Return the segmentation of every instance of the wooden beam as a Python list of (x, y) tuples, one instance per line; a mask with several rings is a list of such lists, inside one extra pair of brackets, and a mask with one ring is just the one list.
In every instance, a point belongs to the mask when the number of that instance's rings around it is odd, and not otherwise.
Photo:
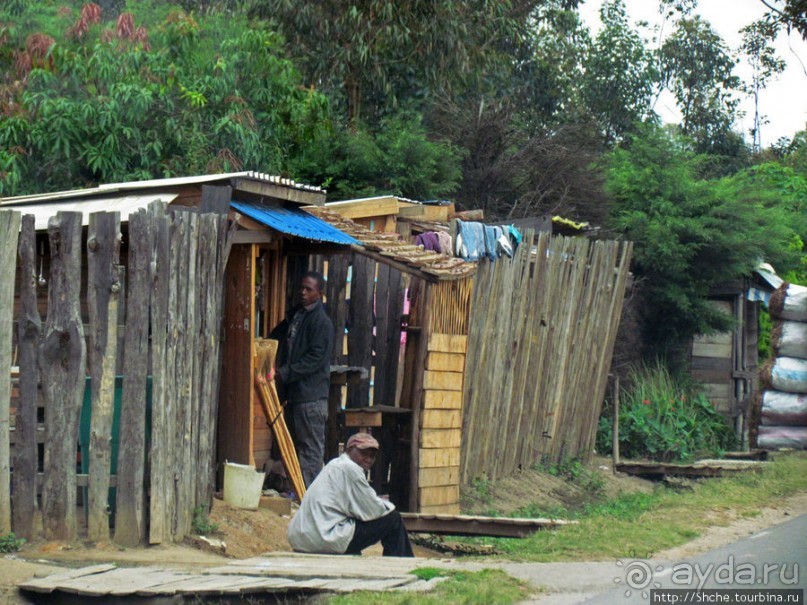
[(326, 209), (336, 212), (345, 218), (352, 219), (370, 218), (398, 214), (399, 208), (399, 201), (393, 196), (373, 199), (349, 201), (345, 202), (338, 202), (326, 204)]
[(233, 184), (236, 196), (239, 191), (243, 191), (249, 193), (268, 197), (279, 200), (294, 202), (303, 205), (323, 206), (326, 196), (325, 192), (310, 191), (279, 185), (240, 178), (235, 178)]
[(415, 268), (370, 250), (360, 245), (353, 244), (349, 247), (353, 251), (377, 261), (395, 268), (400, 271), (419, 278), (431, 283), (437, 283), (439, 280), (437, 276), (426, 273)]

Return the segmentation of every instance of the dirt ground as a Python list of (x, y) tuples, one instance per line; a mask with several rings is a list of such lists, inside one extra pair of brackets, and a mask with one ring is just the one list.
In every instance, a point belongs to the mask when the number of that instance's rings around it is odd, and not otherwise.
[[(193, 570), (219, 564), (230, 558), (248, 558), (267, 552), (290, 551), (285, 532), (290, 519), (263, 508), (253, 511), (234, 508), (220, 500), (215, 500), (209, 521), (218, 525), (218, 531), (212, 535), (226, 543), (226, 555), (202, 549), (198, 544), (190, 543), (129, 549), (110, 544), (39, 542), (26, 544), (19, 553), (0, 555), (0, 602), (15, 605), (29, 604), (17, 592), (16, 585), (30, 578), (47, 576), (65, 567), (75, 567), (100, 562), (113, 562), (124, 565), (159, 565), (169, 568)], [(502, 481), (470, 490), (464, 499), (464, 513), (481, 514), (494, 509), (502, 513), (512, 512), (528, 504), (538, 505), (547, 510), (560, 507), (571, 508), (591, 498), (593, 489), (590, 483), (576, 484), (559, 477), (531, 470), (527, 470)], [(715, 526), (704, 532), (699, 538), (679, 547), (657, 554), (657, 558), (670, 560), (681, 559), (722, 546), (747, 535), (807, 513), (807, 493), (800, 493), (761, 511), (754, 517), (722, 515)], [(624, 475), (613, 475), (608, 459), (595, 459), (588, 468), (602, 478), (595, 482), (601, 492), (611, 496), (623, 491), (650, 491), (654, 488), (651, 482)], [(415, 546), (415, 554), (420, 557), (442, 557), (446, 555)], [(367, 550), (365, 554), (381, 555), (380, 545)]]
[(509, 515), (529, 505), (547, 511), (566, 509), (571, 510), (578, 509), (597, 497), (613, 497), (622, 492), (651, 492), (655, 483), (621, 473), (613, 474), (610, 458), (594, 457), (586, 467), (587, 475), (577, 482), (571, 481), (567, 478), (532, 469), (523, 469), (514, 475), (496, 482), (476, 482), (476, 487), (470, 487), (463, 490), (462, 508), (464, 513), (484, 515), (494, 511), (500, 514)]

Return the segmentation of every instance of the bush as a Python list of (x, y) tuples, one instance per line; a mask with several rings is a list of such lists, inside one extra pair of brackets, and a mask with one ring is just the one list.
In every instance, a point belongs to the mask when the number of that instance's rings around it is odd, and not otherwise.
[[(630, 388), (622, 392), (619, 420), (619, 440), (621, 457), (630, 458), (647, 458), (657, 461), (686, 461), (702, 456), (714, 456), (734, 446), (734, 435), (732, 429), (704, 395), (673, 379), (666, 367), (658, 363), (654, 366), (643, 366), (631, 373), (629, 381)], [(611, 453), (612, 445), (613, 410), (607, 410), (600, 419), (597, 441), (598, 450), (604, 453)]]
[(0, 535), (0, 553), (9, 553), (18, 551), (26, 541), (24, 538), (17, 538), (13, 531), (6, 534)]

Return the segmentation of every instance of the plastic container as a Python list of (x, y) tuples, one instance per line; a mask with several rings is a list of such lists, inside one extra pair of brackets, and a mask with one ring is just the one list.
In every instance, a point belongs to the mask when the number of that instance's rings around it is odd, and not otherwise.
[(265, 477), (265, 473), (256, 471), (253, 466), (226, 462), (224, 470), (224, 478), (223, 497), (224, 501), (232, 506), (243, 509), (256, 510), (259, 504)]

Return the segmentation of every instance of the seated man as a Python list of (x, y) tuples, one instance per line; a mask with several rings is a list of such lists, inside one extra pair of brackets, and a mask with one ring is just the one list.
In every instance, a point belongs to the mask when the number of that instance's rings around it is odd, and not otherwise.
[(368, 482), (365, 473), (373, 466), (380, 444), (368, 433), (356, 433), (347, 440), (344, 454), (328, 463), (308, 488), (300, 507), (292, 520), (288, 530), (288, 539), (294, 550), (300, 552), (326, 554), (361, 554), (363, 549), (380, 541), (383, 546), (383, 556), (413, 557), (413, 550), (400, 515), (392, 503), (378, 497)]

